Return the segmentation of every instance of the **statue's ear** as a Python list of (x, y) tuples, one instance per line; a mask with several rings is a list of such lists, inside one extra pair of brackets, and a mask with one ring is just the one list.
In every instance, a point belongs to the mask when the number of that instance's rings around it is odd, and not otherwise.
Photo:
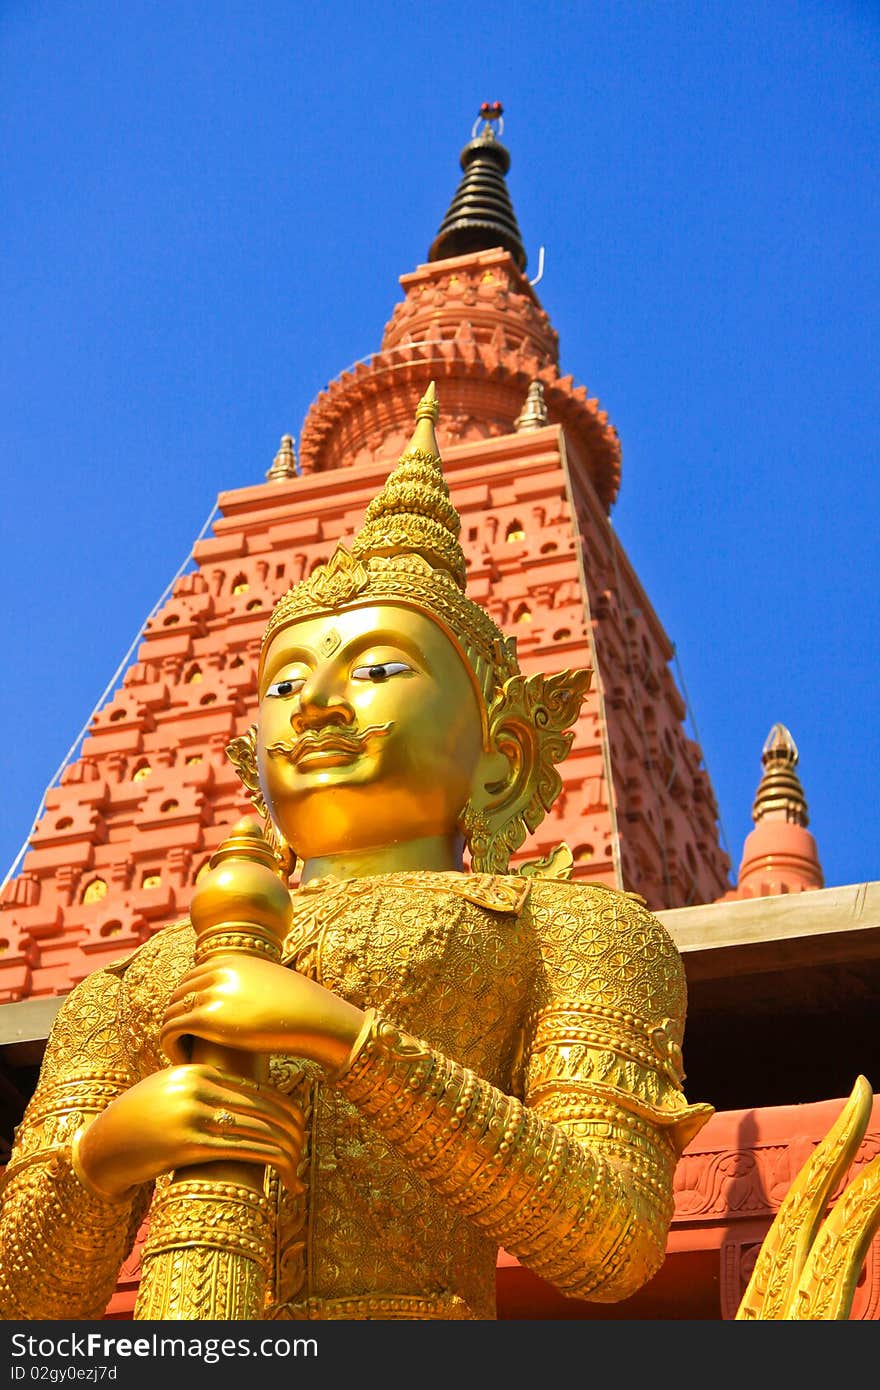
[(257, 739), (257, 726), (253, 723), (244, 735), (235, 738), (225, 748), (228, 759), (232, 762), (241, 781), (249, 794), (249, 798), (261, 817), (265, 818), (269, 813), (259, 784), (256, 747)]
[(248, 793), (251, 802), (265, 824), (265, 833), (279, 859), (283, 871), (288, 878), (292, 874), (296, 861), (294, 854), (272, 820), (259, 783), (257, 756), (257, 725), (250, 726), (245, 735), (237, 737), (226, 746), (226, 753)]
[(536, 828), (561, 790), (562, 782), (555, 765), (566, 757), (574, 737), (569, 728), (576, 720), (590, 683), (590, 670), (566, 670), (552, 677), (515, 675), (507, 680), (488, 710), (489, 749), (478, 768), (470, 799), (461, 816), (461, 826), (470, 852), (472, 869), (478, 872), (507, 873), (510, 857)]
[[(514, 702), (498, 697), (489, 712), (489, 748), (483, 754), (474, 776), (470, 798), (462, 817), (462, 827), (470, 853), (472, 870), (479, 872), (507, 873), (509, 856), (521, 845), (526, 836), (524, 813), (532, 798), (532, 785), (537, 759), (537, 742), (534, 728), (523, 719)], [(509, 695), (512, 681), (505, 688)]]

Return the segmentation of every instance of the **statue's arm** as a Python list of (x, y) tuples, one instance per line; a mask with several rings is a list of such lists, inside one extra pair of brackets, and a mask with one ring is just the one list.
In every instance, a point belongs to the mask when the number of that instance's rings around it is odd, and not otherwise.
[(71, 1144), (77, 1131), (133, 1083), (116, 1027), (116, 1003), (120, 980), (114, 972), (102, 970), (87, 978), (73, 990), (59, 1010), (49, 1038), (38, 1085), (17, 1130), (0, 1197), (0, 1317), (7, 1319), (100, 1319), (115, 1288), (120, 1267), (129, 1252), (151, 1195), (151, 1185), (134, 1189), (121, 1200), (105, 1200), (79, 1180), (72, 1159)]
[[(681, 1088), (679, 1063), (685, 994), (680, 958), (659, 923), (631, 899), (569, 884), (535, 891), (536, 929), (546, 931), (526, 1035), (520, 1095), (507, 1094), (371, 1013), (338, 1086), (428, 1182), (496, 1242), (566, 1295), (612, 1302), (631, 1295), (651, 1277), (663, 1259), (672, 1208), (672, 1179), (678, 1155), (712, 1112), (709, 1106), (688, 1106)], [(616, 963), (595, 948), (595, 914), (617, 915), (622, 951)]]

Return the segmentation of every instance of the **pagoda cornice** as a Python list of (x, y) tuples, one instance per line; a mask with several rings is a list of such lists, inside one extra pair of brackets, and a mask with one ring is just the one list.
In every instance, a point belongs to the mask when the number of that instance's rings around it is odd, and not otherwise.
[[(326, 516), (329, 503), (335, 502), (337, 512), (358, 516), (397, 460), (392, 453), (358, 466), (344, 461), (331, 470), (304, 474), (269, 487), (263, 482), (221, 492), (217, 500), (218, 516), (212, 525), (215, 535), (198, 542), (193, 557), (202, 564), (260, 553), (268, 540), (287, 547), (293, 540), (318, 541), (324, 530), (312, 510), (320, 507)], [(492, 483), (507, 477), (511, 463), (527, 462), (537, 471), (514, 479), (517, 495), (524, 498), (543, 491), (542, 470), (554, 465), (562, 445), (562, 429), (553, 423), (538, 430), (443, 446), (444, 473), (456, 478), (456, 505), (466, 510), (492, 506)]]

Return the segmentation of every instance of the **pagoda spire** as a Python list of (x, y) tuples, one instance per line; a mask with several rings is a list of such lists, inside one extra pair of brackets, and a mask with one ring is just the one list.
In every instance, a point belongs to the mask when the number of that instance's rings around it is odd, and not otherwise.
[(503, 130), (503, 109), (500, 102), (483, 102), (470, 139), (461, 152), (460, 159), (463, 176), (428, 254), (429, 262), (500, 247), (509, 251), (521, 272), (526, 269), (526, 255), (505, 180), (510, 164), (510, 154), (498, 139)]
[(297, 467), (294, 438), (289, 433), (282, 436), (279, 449), (274, 458), (272, 465), (265, 475), (266, 479), (271, 482), (284, 481), (297, 475)]
[(811, 890), (823, 887), (824, 880), (815, 839), (806, 828), (809, 822), (806, 798), (796, 768), (799, 756), (795, 741), (785, 725), (776, 722), (772, 727), (763, 745), (761, 759), (763, 771), (754, 799), (752, 810), (754, 828), (745, 839), (736, 888), (729, 896), (743, 898)]
[(549, 420), (544, 394), (543, 382), (536, 379), (531, 382), (526, 399), (522, 408), (514, 423), (514, 427), (517, 432), (523, 432), (543, 428)]
[(763, 746), (761, 759), (764, 770), (753, 802), (752, 817), (756, 825), (763, 819), (781, 820), (805, 827), (809, 824), (806, 798), (795, 768), (799, 760), (798, 749), (790, 732), (783, 724), (777, 723), (771, 729)]

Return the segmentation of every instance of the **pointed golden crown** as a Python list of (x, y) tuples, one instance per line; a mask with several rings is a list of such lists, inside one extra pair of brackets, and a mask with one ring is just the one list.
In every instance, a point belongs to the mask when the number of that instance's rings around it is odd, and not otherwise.
[(462, 647), (486, 699), (510, 677), (519, 672), (515, 639), (506, 637), (483, 609), (466, 596), (466, 560), (459, 542), (461, 523), (444, 478), (434, 427), (440, 413), (433, 381), (417, 405), (415, 428), (411, 441), (379, 494), (368, 504), (362, 528), (347, 547), (340, 541), (329, 561), (287, 591), (276, 604), (264, 634), (263, 653), (279, 629), (300, 620), (344, 607), (361, 606), (370, 602), (397, 602), (421, 609), (435, 619)]

